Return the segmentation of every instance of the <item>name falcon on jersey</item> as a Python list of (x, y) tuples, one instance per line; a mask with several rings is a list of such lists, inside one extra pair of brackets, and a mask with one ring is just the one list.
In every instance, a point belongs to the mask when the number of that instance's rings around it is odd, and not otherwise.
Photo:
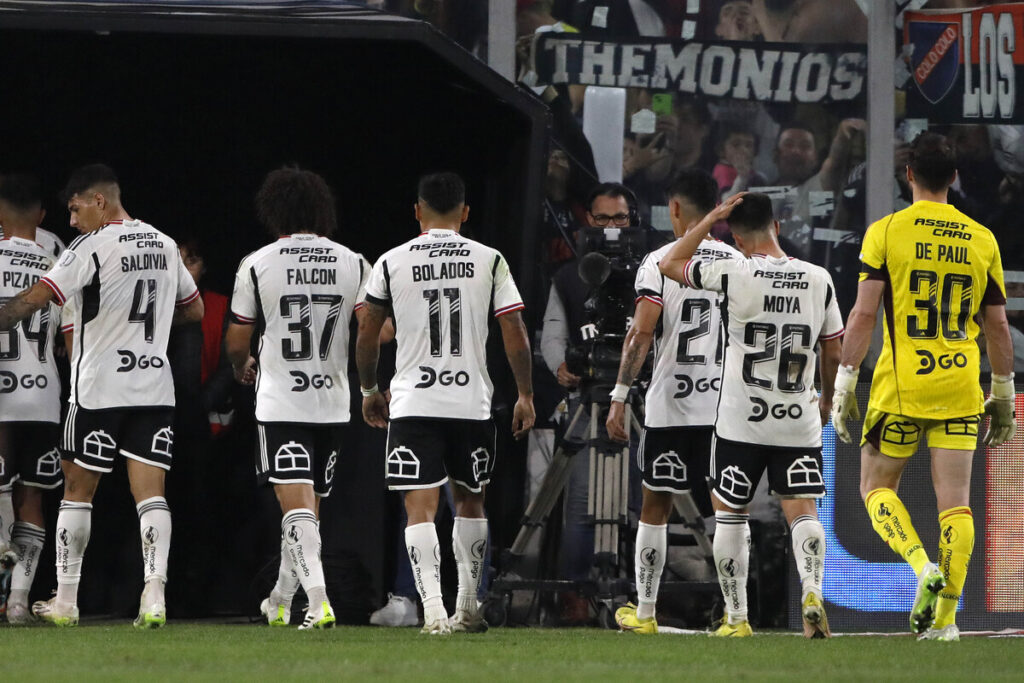
[(131, 272), (143, 270), (168, 270), (168, 265), (167, 258), (165, 254), (156, 253), (156, 254), (147, 253), (138, 255), (128, 256), (121, 257), (121, 268), (122, 272)]
[(287, 268), (287, 285), (302, 284), (316, 284), (333, 285), (337, 284), (337, 272), (335, 269), (323, 268), (315, 268), (311, 269), (301, 268)]

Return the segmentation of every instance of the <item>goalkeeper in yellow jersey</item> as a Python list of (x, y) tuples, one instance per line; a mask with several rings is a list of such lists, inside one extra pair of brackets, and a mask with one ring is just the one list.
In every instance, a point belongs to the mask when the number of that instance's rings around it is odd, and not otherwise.
[[(972, 461), (983, 413), (992, 418), (983, 443), (996, 447), (1015, 434), (1012, 342), (1005, 313), (1005, 292), (999, 248), (991, 232), (947, 203), (947, 190), (956, 178), (955, 156), (945, 137), (926, 131), (913, 142), (906, 174), (913, 191), (913, 205), (873, 223), (865, 234), (861, 254), (862, 268), (856, 303), (848, 319), (832, 409), (832, 423), (840, 440), (851, 442), (845, 420), (859, 417), (855, 393), (859, 365), (867, 352), (879, 305), (884, 304), (884, 344), (873, 375), (862, 439), (860, 491), (875, 530), (917, 573), (918, 583), (910, 619), (911, 630), (929, 640), (959, 640), (955, 616), (974, 542), (974, 529), (969, 500)], [(924, 435), (930, 448), (940, 530), (937, 565), (931, 562), (896, 491), (905, 465)], [(984, 330), (992, 371), (992, 394), (986, 402), (979, 381), (979, 324)]]

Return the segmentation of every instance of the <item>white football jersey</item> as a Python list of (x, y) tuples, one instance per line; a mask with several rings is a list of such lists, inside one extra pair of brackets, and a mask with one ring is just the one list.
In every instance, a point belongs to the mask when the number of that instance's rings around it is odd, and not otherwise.
[(259, 327), (256, 417), (261, 422), (339, 423), (350, 420), (350, 402), (347, 370), (350, 321), (354, 310), (360, 307), (371, 267), (364, 257), (327, 238), (305, 232), (283, 237), (243, 258), (236, 275), (231, 307), (234, 321), (245, 324), (256, 323)]
[(74, 296), (73, 324), (73, 346), (70, 403), (91, 410), (122, 407), (174, 407), (173, 384), (166, 349), (175, 306), (188, 304), (200, 296), (195, 284), (182, 262), (175, 241), (149, 224), (134, 219), (112, 222), (73, 241), (42, 281), (50, 287), (61, 305)]
[(817, 342), (842, 336), (844, 330), (830, 275), (823, 268), (797, 259), (756, 255), (748, 259), (705, 262), (690, 260), (684, 274), (688, 285), (722, 293), (727, 339), (716, 433), (724, 439), (761, 445), (810, 448), (821, 446), (821, 424), (814, 382)]
[(449, 230), (430, 230), (384, 254), (375, 264), (367, 288), (366, 301), (393, 308), (397, 343), (396, 371), (391, 383), (390, 417), (450, 418), (476, 420), (489, 419), (493, 387), (486, 368), (486, 344), (491, 313), (496, 317), (523, 309), (522, 300), (503, 256), (496, 250)]
[[(0, 422), (27, 421), (60, 422), (60, 383), (53, 357), (55, 337), (60, 326), (60, 309), (52, 303), (8, 331), (0, 333)], [(52, 266), (56, 257), (39, 243), (14, 237), (0, 240), (0, 304), (38, 282)]]
[[(37, 226), (35, 241), (54, 257), (58, 256), (64, 251), (65, 246), (62, 240), (56, 234)], [(0, 226), (0, 239), (4, 238), (2, 226)]]
[[(722, 298), (720, 294), (691, 288), (663, 277), (658, 267), (660, 261), (672, 247), (670, 243), (647, 255), (638, 269), (635, 286), (638, 298), (644, 298), (662, 307), (660, 326), (654, 345), (655, 358), (651, 383), (647, 393), (645, 408), (645, 426), (654, 428), (687, 426), (712, 426), (715, 421), (722, 365), (723, 345), (720, 305)], [(744, 258), (735, 248), (721, 241), (704, 240), (693, 258), (703, 261)]]

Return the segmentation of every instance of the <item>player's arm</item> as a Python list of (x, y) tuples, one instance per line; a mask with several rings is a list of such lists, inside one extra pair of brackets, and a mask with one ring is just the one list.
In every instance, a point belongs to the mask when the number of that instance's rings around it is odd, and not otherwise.
[(979, 318), (985, 334), (987, 352), (992, 370), (992, 384), (990, 397), (985, 403), (985, 413), (991, 417), (989, 428), (984, 439), (985, 446), (997, 446), (1012, 438), (1016, 432), (1015, 412), (1014, 361), (1012, 338), (1005, 312), (1005, 305), (982, 305)]
[(235, 380), (244, 385), (252, 385), (255, 380), (255, 360), (250, 354), (253, 325), (232, 321), (228, 325), (224, 335), (224, 347), (233, 369)]
[(175, 307), (174, 314), (172, 320), (172, 325), (177, 325), (201, 321), (205, 313), (204, 303), (201, 296), (198, 296), (189, 302)]
[(613, 391), (606, 426), (609, 437), (615, 441), (628, 442), (628, 427), (625, 423), (624, 402), (629, 389), (640, 370), (646, 358), (653, 340), (654, 331), (663, 308), (646, 297), (641, 297), (637, 303), (631, 325), (624, 340), (616, 385)]
[(363, 398), (362, 410), (364, 421), (372, 427), (386, 428), (389, 414), (387, 400), (379, 391), (377, 385), (377, 370), (379, 355), (381, 332), (390, 310), (383, 305), (368, 300), (357, 314), (358, 328), (355, 349), (355, 357)]
[(821, 381), (821, 395), (819, 399), (819, 409), (822, 427), (828, 422), (833, 402), (836, 375), (840, 362), (842, 350), (842, 339), (837, 337), (833, 339), (821, 340), (819, 348), (819, 370)]
[[(846, 426), (847, 419), (859, 419), (860, 413), (857, 405), (855, 391), (859, 373), (859, 367), (866, 355), (869, 348), (878, 310), (886, 284), (884, 280), (867, 277), (859, 283), (856, 302), (848, 317), (838, 368), (834, 372), (834, 394), (832, 398), (832, 423), (837, 435), (844, 442), (849, 444), (852, 440)], [(822, 375), (823, 388), (826, 376)]]
[(41, 280), (29, 288), (21, 291), (0, 308), (0, 330), (10, 330), (19, 322), (29, 317), (39, 310), (48, 305), (54, 296), (53, 290)]
[(675, 241), (672, 247), (659, 263), (659, 270), (665, 276), (677, 282), (687, 284), (686, 274), (690, 261), (702, 242), (708, 235), (715, 224), (721, 220), (728, 218), (734, 207), (741, 203), (743, 196), (747, 193), (738, 193), (716, 207), (694, 226), (688, 230), (686, 234)]
[(513, 434), (516, 439), (522, 438), (532, 427), (535, 421), (535, 413), (533, 403), (532, 374), (532, 355), (527, 331), (520, 312), (517, 310), (498, 316), (505, 352), (513, 372), (518, 392), (518, 398), (513, 411)]

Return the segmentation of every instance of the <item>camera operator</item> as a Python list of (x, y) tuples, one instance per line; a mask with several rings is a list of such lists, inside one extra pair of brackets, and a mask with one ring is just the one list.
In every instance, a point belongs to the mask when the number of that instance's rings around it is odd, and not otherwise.
[[(628, 427), (625, 423), (625, 404), (629, 390), (648, 355), (654, 336), (658, 335), (652, 380), (646, 395), (645, 427), (639, 448), (639, 461), (643, 474), (642, 507), (635, 543), (635, 565), (638, 605), (621, 607), (614, 616), (621, 629), (643, 634), (657, 633), (655, 606), (667, 552), (667, 527), (675, 493), (691, 492), (701, 512), (709, 516), (711, 507), (706, 485), (721, 369), (721, 295), (668, 283), (658, 269), (658, 263), (672, 246), (666, 245), (648, 254), (639, 268), (636, 279), (636, 308), (623, 345), (618, 377), (606, 423), (609, 438), (624, 442), (628, 440)], [(669, 188), (669, 212), (674, 234), (678, 239), (717, 205), (719, 190), (716, 180), (704, 170), (682, 170)], [(723, 242), (708, 237), (699, 244), (696, 258), (705, 261), (743, 258), (737, 250)]]
[[(581, 377), (572, 371), (566, 361), (567, 349), (582, 347), (585, 341), (582, 330), (592, 323), (584, 306), (593, 289), (581, 279), (578, 270), (579, 261), (575, 259), (560, 267), (553, 277), (543, 324), (540, 347), (546, 365), (566, 391), (567, 421), (574, 415), (582, 400), (579, 390)], [(586, 521), (589, 465), (588, 458), (578, 457), (574, 459), (566, 493), (564, 515), (565, 522), (561, 545), (560, 572), (563, 578), (574, 580), (587, 579), (593, 560), (593, 526)], [(588, 225), (592, 228), (623, 228), (636, 227), (637, 219), (635, 198), (631, 190), (619, 183), (601, 183), (591, 191), (586, 204)], [(587, 600), (574, 593), (560, 595), (560, 617), (564, 624), (586, 623), (589, 617)], [(585, 445), (587, 423), (581, 419), (570, 434), (563, 434), (566, 451), (577, 451)]]

